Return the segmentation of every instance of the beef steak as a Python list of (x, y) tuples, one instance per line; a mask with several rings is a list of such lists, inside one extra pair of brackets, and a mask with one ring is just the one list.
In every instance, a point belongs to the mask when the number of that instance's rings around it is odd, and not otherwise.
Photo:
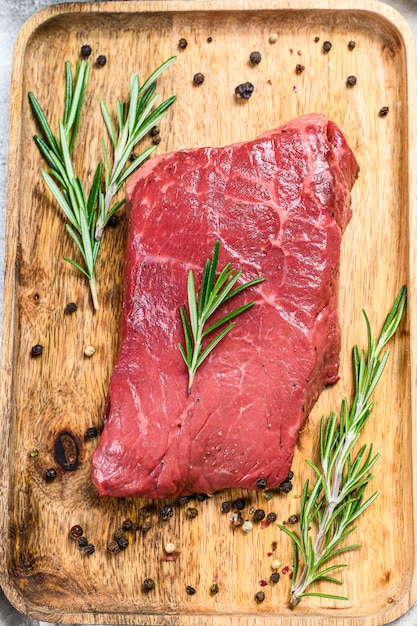
[[(127, 188), (127, 237), (124, 296), (120, 347), (107, 399), (104, 429), (93, 458), (93, 481), (101, 495), (161, 498), (212, 492), (232, 487), (256, 489), (258, 478), (264, 478), (270, 488), (282, 483), (289, 471), (299, 430), (324, 386), (337, 380), (340, 344), (338, 313), (339, 258), (342, 233), (350, 218), (350, 190), (359, 172), (357, 163), (339, 128), (320, 114), (309, 114), (298, 118), (251, 141), (225, 147), (183, 150), (150, 159), (134, 176)], [(242, 271), (242, 282), (263, 276), (268, 280), (242, 292), (220, 312), (252, 300), (256, 304), (237, 319), (236, 326), (198, 369), (191, 394), (187, 392), (188, 374), (177, 344), (184, 341), (179, 307), (186, 304), (187, 271), (192, 268), (199, 277), (205, 260), (211, 256), (215, 241), (220, 240), (219, 270), (228, 262)]]

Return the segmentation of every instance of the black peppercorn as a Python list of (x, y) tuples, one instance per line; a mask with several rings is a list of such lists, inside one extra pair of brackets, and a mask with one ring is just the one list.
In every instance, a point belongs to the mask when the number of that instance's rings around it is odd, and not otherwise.
[(106, 56), (104, 55), (99, 55), (97, 58), (96, 62), (98, 66), (103, 66), (106, 64), (107, 60)]
[(269, 512), (267, 516), (267, 521), (270, 523), (272, 523), (276, 521), (277, 517), (276, 513), (274, 512)]
[(160, 512), (161, 517), (163, 521), (166, 521), (173, 517), (174, 512), (172, 506), (170, 505), (167, 505), (163, 506)]
[(294, 476), (294, 473), (290, 470), (287, 475), (286, 480), (287, 481), (291, 481)]
[(113, 538), (115, 541), (119, 541), (120, 538), (124, 536), (124, 532), (122, 527), (118, 527), (114, 532), (113, 534)]
[(237, 98), (248, 99), (250, 98), (254, 90), (254, 86), (251, 82), (248, 82), (240, 84), (235, 88), (235, 94)]
[(260, 63), (262, 58), (261, 53), (258, 51), (254, 51), (250, 53), (250, 60), (252, 64), (256, 65)]
[(186, 39), (184, 38), (180, 38), (178, 44), (178, 45), (180, 49), (185, 49), (187, 47), (188, 43)]
[(83, 45), (81, 48), (81, 55), (83, 58), (87, 58), (91, 55), (92, 51), (91, 47), (88, 45)]
[(201, 73), (196, 73), (193, 78), (193, 80), (194, 84), (199, 85), (203, 83), (205, 78), (203, 74)]
[(107, 551), (113, 554), (116, 554), (120, 552), (120, 547), (117, 541), (111, 541), (107, 546)]
[(192, 595), (196, 594), (196, 589), (190, 585), (187, 585), (186, 587), (186, 591), (188, 595)]
[(130, 530), (132, 526), (132, 521), (129, 519), (127, 519), (122, 522), (122, 526), (123, 530)]
[(143, 581), (143, 586), (146, 591), (150, 591), (154, 589), (155, 587), (155, 583), (153, 579), (152, 578), (148, 578)]
[(190, 502), (191, 500), (191, 496), (182, 496), (178, 498), (178, 501), (183, 504), (186, 504)]
[(256, 602), (260, 603), (264, 601), (265, 599), (265, 593), (262, 591), (260, 591), (255, 594), (255, 598)]
[(301, 64), (297, 64), (295, 70), (297, 74), (301, 74), (305, 69), (305, 66)]
[(238, 498), (234, 500), (232, 504), (233, 504), (233, 508), (240, 511), (244, 509), (246, 505), (245, 499), (241, 498)]
[(139, 511), (139, 515), (144, 518), (150, 517), (151, 513), (148, 507), (144, 506)]
[(81, 548), (85, 548), (88, 544), (89, 543), (87, 538), (83, 536), (81, 536), (78, 540), (78, 546)]
[(139, 529), (139, 524), (136, 522), (132, 522), (131, 526), (131, 530), (135, 532), (137, 532)]
[(151, 529), (152, 525), (150, 521), (145, 521), (142, 525), (142, 532), (147, 532)]
[(319, 42), (320, 38), (321, 37), (315, 36), (314, 41), (315, 43)]
[(52, 481), (56, 478), (57, 474), (55, 469), (53, 468), (48, 468), (45, 472), (45, 479), (48, 481)]
[(98, 431), (96, 427), (88, 427), (86, 430), (85, 434), (85, 438), (90, 439), (97, 437), (98, 433)]
[(188, 518), (192, 519), (196, 517), (198, 515), (198, 511), (196, 508), (192, 507), (191, 507), (187, 509), (186, 513)]
[(329, 41), (325, 41), (323, 44), (323, 51), (325, 52), (329, 52), (331, 50), (332, 46), (331, 42)]
[(227, 513), (230, 511), (231, 507), (230, 502), (225, 501), (223, 502), (222, 503), (220, 509), (222, 513)]
[(287, 480), (285, 481), (279, 485), (279, 488), (282, 493), (289, 493), (292, 489), (293, 485), (292, 484), (289, 480)]
[(207, 36), (207, 42), (210, 43), (214, 40), (213, 39), (210, 35), (208, 38)]
[(111, 227), (115, 227), (118, 226), (119, 222), (120, 221), (118, 216), (116, 215), (112, 215), (109, 219), (107, 223), (107, 225)]
[(354, 49), (356, 44), (355, 41), (349, 41), (348, 45), (348, 49), (351, 50), (353, 50)]
[(159, 135), (160, 131), (158, 127), (157, 126), (153, 126), (150, 131), (150, 135), (153, 137), (157, 135)]
[(208, 494), (201, 493), (198, 493), (194, 494), (194, 499), (198, 502), (202, 502), (206, 500), (208, 496), (206, 495)]
[(127, 548), (129, 544), (129, 539), (125, 536), (124, 535), (116, 540), (121, 550), (123, 550)]
[(264, 519), (265, 517), (265, 511), (261, 509), (256, 509), (253, 515), (255, 520), (258, 521), (260, 521)]
[(296, 515), (291, 515), (288, 519), (288, 523), (291, 524), (296, 524), (298, 521), (298, 516)]
[(40, 356), (42, 354), (44, 347), (40, 344), (35, 344), (31, 349), (31, 355), (34, 357)]
[(280, 573), (278, 572), (273, 572), (270, 577), (271, 582), (275, 584), (280, 580)]
[(94, 553), (95, 551), (95, 547), (93, 544), (89, 543), (83, 548), (83, 549), (86, 554), (90, 555)]
[(81, 526), (79, 525), (74, 525), (70, 530), (70, 534), (71, 538), (76, 539), (80, 538), (83, 534), (83, 530)]
[(380, 109), (379, 114), (380, 117), (385, 117), (389, 112), (389, 107), (387, 106), (385, 106)]
[(256, 486), (260, 489), (262, 490), (266, 488), (267, 486), (267, 480), (264, 478), (259, 478), (256, 483)]
[(213, 583), (210, 587), (210, 592), (212, 595), (216, 595), (219, 591), (219, 588), (217, 583)]
[(65, 312), (69, 314), (70, 314), (74, 313), (77, 309), (77, 307), (76, 303), (72, 302), (69, 302), (66, 306), (65, 308)]
[(355, 86), (357, 82), (357, 78), (355, 76), (351, 75), (347, 78), (347, 85), (350, 86)]

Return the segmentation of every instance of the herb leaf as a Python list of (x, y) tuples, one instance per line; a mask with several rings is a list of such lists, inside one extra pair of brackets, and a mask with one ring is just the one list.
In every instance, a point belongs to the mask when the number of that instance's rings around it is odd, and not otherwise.
[[(220, 241), (215, 242), (212, 259), (207, 259), (203, 268), (200, 290), (197, 298), (193, 270), (188, 271), (187, 289), (189, 319), (184, 307), (180, 307), (180, 314), (182, 322), (185, 341), (185, 348), (178, 343), (179, 350), (188, 369), (189, 378), (188, 389), (190, 394), (197, 369), (219, 343), (235, 326), (236, 322), (232, 322), (225, 326), (231, 320), (253, 306), (254, 302), (249, 303), (237, 308), (205, 329), (206, 323), (213, 314), (223, 303), (242, 291), (265, 280), (265, 278), (254, 279), (233, 290), (234, 286), (241, 276), (241, 271), (232, 270), (229, 262), (223, 269), (215, 282), (220, 246)], [(204, 348), (202, 344), (205, 337), (220, 327), (224, 327)]]
[[(354, 523), (374, 501), (379, 496), (378, 491), (364, 501), (364, 490), (373, 477), (370, 471), (380, 454), (373, 454), (373, 445), (363, 445), (355, 455), (353, 450), (365, 425), (373, 412), (374, 406), (371, 396), (381, 377), (389, 355), (389, 351), (382, 352), (397, 330), (405, 310), (407, 293), (405, 285), (400, 290), (383, 326), (378, 340), (372, 334), (370, 323), (364, 310), (368, 339), (367, 355), (355, 345), (352, 352), (355, 387), (355, 392), (350, 409), (346, 397), (342, 400), (339, 418), (332, 411), (327, 419), (323, 416), (320, 425), (320, 465), (306, 461), (316, 474), (316, 481), (311, 489), (308, 479), (304, 486), (299, 516), (300, 530), (299, 535), (285, 526), (277, 524), (291, 539), (294, 556), (294, 565), (290, 601), (290, 606), (295, 607), (305, 595), (344, 600), (349, 599), (338, 595), (306, 591), (311, 584), (319, 580), (341, 584), (327, 574), (333, 570), (347, 565), (322, 566), (336, 556), (348, 550), (361, 548), (360, 544), (340, 545), (355, 529)], [(300, 556), (304, 563), (300, 572)]]

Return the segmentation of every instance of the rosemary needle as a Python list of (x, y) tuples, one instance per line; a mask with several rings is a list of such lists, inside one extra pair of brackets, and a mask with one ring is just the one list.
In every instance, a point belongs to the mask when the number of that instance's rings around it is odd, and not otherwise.
[[(215, 242), (212, 260), (207, 259), (203, 270), (200, 291), (197, 298), (193, 270), (188, 271), (187, 287), (189, 320), (184, 307), (180, 307), (180, 313), (183, 327), (185, 342), (185, 349), (180, 343), (178, 346), (188, 370), (189, 377), (188, 390), (190, 394), (197, 369), (217, 345), (235, 326), (235, 322), (230, 321), (254, 305), (254, 301), (237, 308), (207, 328), (205, 326), (208, 320), (221, 305), (244, 290), (265, 280), (265, 278), (255, 279), (234, 288), (242, 273), (231, 268), (228, 262), (216, 279), (216, 275), (220, 245), (219, 241)], [(203, 341), (210, 333), (223, 327), (217, 335), (203, 348)]]
[[(389, 356), (389, 351), (382, 352), (386, 345), (396, 332), (404, 313), (406, 305), (406, 289), (404, 285), (399, 292), (390, 312), (387, 317), (378, 340), (372, 334), (368, 316), (364, 313), (368, 335), (367, 355), (354, 346), (353, 351), (353, 360), (355, 391), (351, 407), (345, 397), (342, 402), (339, 418), (332, 411), (327, 419), (322, 417), (320, 427), (320, 465), (307, 461), (316, 474), (315, 483), (311, 488), (308, 479), (304, 485), (299, 519), (300, 529), (299, 535), (284, 526), (277, 524), (292, 540), (294, 559), (290, 604), (294, 608), (304, 596), (316, 596), (344, 600), (349, 599), (339, 595), (307, 591), (311, 584), (321, 581), (343, 584), (332, 576), (333, 571), (347, 566), (343, 564), (328, 565), (328, 561), (351, 549), (361, 548), (359, 544), (345, 545), (344, 540), (357, 528), (354, 524), (358, 518), (372, 503), (377, 497), (377, 492), (364, 501), (364, 490), (373, 477), (370, 471), (380, 455), (373, 453), (373, 446), (362, 445), (357, 452), (353, 450), (374, 408), (372, 395), (381, 377)], [(300, 568), (300, 558), (304, 564)]]
[(132, 150), (161, 119), (175, 100), (174, 96), (155, 106), (159, 96), (155, 93), (157, 77), (174, 62), (175, 57), (171, 57), (157, 68), (140, 86), (138, 74), (131, 74), (129, 100), (128, 104), (116, 102), (117, 131), (114, 127), (110, 113), (103, 101), (99, 104), (111, 142), (112, 151), (110, 155), (103, 138), (101, 142), (105, 164), (97, 163), (88, 195), (83, 182), (75, 173), (72, 156), (81, 116), (83, 101), (90, 70), (90, 63), (78, 60), (73, 77), (70, 62), (65, 62), (65, 95), (63, 117), (58, 122), (58, 136), (54, 135), (43, 109), (32, 92), (28, 94), (30, 105), (43, 135), (34, 135), (34, 141), (50, 168), (48, 172), (41, 169), (42, 177), (54, 196), (66, 219), (66, 230), (74, 242), (81, 256), (80, 261), (67, 257), (63, 258), (88, 278), (94, 309), (99, 309), (95, 271), (103, 231), (109, 220), (124, 202), (124, 197), (114, 202), (114, 198), (128, 177), (151, 155), (156, 146), (148, 147), (127, 166)]

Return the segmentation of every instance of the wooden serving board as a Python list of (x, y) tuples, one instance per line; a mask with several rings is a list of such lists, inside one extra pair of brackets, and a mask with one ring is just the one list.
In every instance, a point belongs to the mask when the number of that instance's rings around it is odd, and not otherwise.
[[(25, 23), (16, 44), (12, 85), (7, 240), (1, 383), (0, 450), (1, 585), (12, 604), (31, 617), (54, 622), (205, 626), (215, 625), (374, 626), (388, 623), (405, 612), (416, 599), (416, 351), (414, 294), (416, 273), (416, 66), (414, 39), (402, 18), (386, 5), (371, 1), (277, 0), (148, 1), (138, 2), (73, 3), (47, 8)], [(105, 132), (98, 105), (100, 97), (112, 105), (118, 97), (126, 99), (130, 72), (138, 71), (142, 79), (173, 53), (178, 59), (158, 83), (162, 98), (176, 93), (178, 99), (162, 123), (158, 153), (192, 146), (221, 145), (249, 139), (300, 114), (321, 111), (342, 128), (362, 170), (353, 191), (353, 218), (346, 232), (342, 250), (340, 308), (343, 342), (340, 383), (323, 393), (299, 439), (294, 460), (294, 488), (288, 495), (275, 493), (269, 502), (260, 495), (238, 492), (218, 494), (202, 503), (192, 503), (200, 512), (195, 519), (186, 518), (186, 505), (174, 504), (174, 517), (162, 523), (158, 511), (164, 503), (99, 498), (91, 482), (90, 460), (97, 441), (83, 436), (90, 425), (101, 429), (104, 403), (118, 345), (124, 246), (124, 213), (117, 228), (107, 229), (98, 266), (100, 311), (93, 313), (86, 282), (62, 257), (75, 253), (55, 203), (38, 174), (44, 164), (31, 138), (37, 129), (28, 104), (27, 92), (32, 89), (56, 126), (63, 106), (65, 60), (76, 61), (82, 44), (91, 44), (93, 62), (99, 53), (108, 56), (105, 67), (92, 67), (75, 155), (81, 175), (88, 180), (100, 156), (100, 138)], [(220, 514), (220, 502), (244, 495), (249, 506), (277, 512), (279, 522), (298, 512), (302, 487), (309, 474), (305, 459), (316, 459), (319, 416), (339, 408), (341, 397), (351, 392), (351, 350), (354, 343), (366, 346), (364, 307), (377, 333), (402, 283), (409, 289), (408, 315), (392, 344), (389, 364), (375, 396), (376, 409), (361, 438), (381, 453), (371, 488), (381, 494), (359, 522), (353, 538), (364, 547), (343, 556), (349, 567), (341, 571), (343, 589), (316, 588), (349, 596), (349, 602), (306, 597), (293, 612), (288, 606), (290, 574), (282, 574), (279, 583), (261, 588), (258, 581), (271, 575), (271, 545), (278, 542), (274, 555), (285, 565), (291, 565), (291, 542), (273, 525), (247, 534), (231, 527), (229, 516)], [(139, 508), (151, 504), (151, 530), (128, 534), (131, 544), (118, 556), (105, 549), (116, 528), (127, 518), (140, 521)], [(97, 551), (87, 557), (69, 537), (70, 527), (79, 523)], [(256, 86), (250, 101), (237, 101), (234, 87), (248, 80)], [(181, 553), (175, 562), (163, 560), (163, 545), (173, 541)], [(256, 49), (262, 53), (262, 63), (251, 67), (248, 54)], [(157, 588), (146, 594), (141, 584), (146, 577), (154, 578)], [(42, 357), (30, 358), (31, 346), (44, 345)], [(196, 88), (192, 78), (197, 71), (205, 74), (205, 82)], [(45, 482), (45, 469), (56, 468), (57, 479)], [(70, 300), (79, 308), (72, 316), (63, 311)], [(266, 600), (258, 605), (253, 596), (263, 588)], [(215, 579), (220, 591), (213, 597), (208, 589)], [(96, 348), (91, 359), (83, 355), (88, 344)], [(358, 78), (355, 87), (345, 85), (349, 74)], [(181, 36), (189, 41), (186, 49), (177, 47)], [(329, 53), (322, 51), (325, 39), (333, 44)], [(186, 595), (187, 584), (198, 590), (194, 596)], [(378, 116), (382, 106), (389, 106), (389, 115)], [(301, 75), (295, 72), (297, 63), (306, 66)]]

